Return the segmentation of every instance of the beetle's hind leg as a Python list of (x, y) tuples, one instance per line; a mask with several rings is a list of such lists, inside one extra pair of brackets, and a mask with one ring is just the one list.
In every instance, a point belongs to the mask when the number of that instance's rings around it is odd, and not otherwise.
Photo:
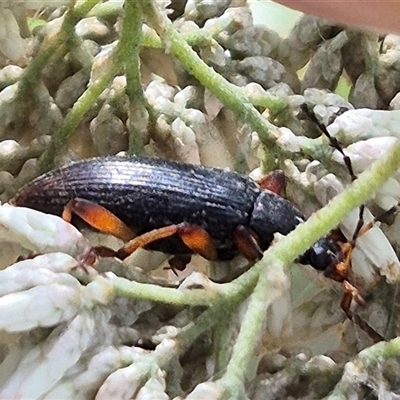
[(112, 235), (124, 241), (128, 241), (136, 237), (136, 233), (114, 214), (102, 206), (87, 200), (78, 198), (70, 201), (65, 207), (62, 216), (62, 218), (68, 222), (71, 222), (72, 216), (74, 214), (78, 216), (93, 228), (97, 229), (99, 232)]
[[(71, 222), (73, 215), (77, 215), (90, 226), (102, 233), (109, 234), (114, 236), (126, 242), (136, 237), (136, 233), (114, 214), (102, 206), (84, 199), (77, 198), (72, 200), (65, 206), (61, 217), (67, 222)], [(107, 247), (101, 246), (93, 248), (88, 252), (82, 256), (80, 262), (82, 266), (95, 264), (98, 257), (113, 257), (117, 256), (117, 252)], [(27, 257), (29, 258), (33, 258), (40, 254), (35, 253)], [(23, 257), (16, 261), (20, 261), (27, 258)]]

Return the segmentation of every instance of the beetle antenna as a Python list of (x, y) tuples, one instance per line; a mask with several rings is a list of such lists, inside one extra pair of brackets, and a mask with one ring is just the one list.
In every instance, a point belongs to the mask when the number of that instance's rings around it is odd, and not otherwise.
[[(308, 118), (311, 121), (317, 126), (324, 136), (325, 135), (328, 139), (331, 147), (339, 151), (342, 156), (351, 178), (352, 182), (356, 180), (357, 176), (355, 175), (350, 157), (346, 154), (342, 145), (337, 139), (330, 134), (325, 125), (320, 122), (313, 111), (309, 107), (306, 103), (300, 104), (300, 108)], [(357, 225), (353, 234), (352, 241), (356, 240), (364, 224), (364, 220), (363, 218), (365, 205), (360, 205), (359, 219)], [(329, 124), (333, 122), (338, 116), (349, 110), (345, 107), (340, 107), (337, 113), (329, 119)]]
[[(350, 157), (345, 154), (343, 147), (339, 141), (335, 137), (331, 136), (327, 129), (325, 125), (320, 122), (313, 111), (309, 108), (307, 104), (303, 103), (300, 107), (301, 109), (307, 116), (320, 130), (329, 140), (331, 146), (341, 153), (342, 156), (349, 173), (352, 180), (353, 181), (357, 179), (357, 177), (354, 173)], [(330, 123), (334, 122), (332, 121), (339, 115), (335, 115), (334, 117), (330, 119)], [(340, 114), (344, 114), (344, 111), (342, 107)]]
[[(346, 154), (341, 143), (334, 137), (330, 134), (325, 125), (320, 122), (313, 111), (309, 108), (307, 104), (303, 103), (300, 107), (305, 114), (319, 129), (328, 139), (331, 147), (332, 147), (341, 153), (342, 157), (350, 175), (352, 182), (356, 180), (357, 176), (355, 175), (350, 157)], [(353, 234), (352, 241), (356, 240), (364, 224), (364, 205), (360, 205), (359, 218), (357, 225)], [(345, 107), (340, 107), (337, 113), (330, 117), (328, 125), (329, 124), (333, 123), (336, 118), (340, 115), (349, 110)]]

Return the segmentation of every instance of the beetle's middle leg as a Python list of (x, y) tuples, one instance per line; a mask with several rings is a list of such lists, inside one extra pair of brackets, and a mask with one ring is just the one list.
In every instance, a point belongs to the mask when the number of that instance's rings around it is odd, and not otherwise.
[(131, 240), (117, 252), (119, 258), (123, 259), (127, 257), (139, 248), (144, 248), (154, 242), (162, 239), (166, 239), (174, 235), (179, 236), (185, 245), (194, 253), (199, 254), (209, 260), (214, 260), (218, 259), (218, 254), (214, 243), (210, 235), (202, 228), (198, 226), (184, 222), (180, 224), (175, 224), (153, 230), (143, 234)]

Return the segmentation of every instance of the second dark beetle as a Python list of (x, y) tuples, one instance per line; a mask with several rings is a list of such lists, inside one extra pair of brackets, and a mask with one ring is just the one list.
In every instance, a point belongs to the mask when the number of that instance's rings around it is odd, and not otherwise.
[[(139, 236), (148, 232), (175, 225), (199, 228), (205, 235), (216, 251), (213, 256), (208, 256), (206, 245), (203, 251), (197, 251), (197, 241), (193, 246), (191, 241), (181, 240), (184, 236), (180, 230), (168, 237), (153, 239), (144, 247), (176, 255), (197, 252), (210, 259), (230, 260), (241, 252), (249, 258), (246, 246), (255, 246), (258, 255), (269, 247), (275, 233), (287, 234), (305, 219), (302, 214), (289, 202), (273, 192), (262, 190), (258, 184), (246, 176), (214, 169), (162, 160), (136, 157), (128, 158), (109, 157), (84, 160), (53, 171), (41, 176), (23, 188), (12, 201), (14, 205), (27, 207), (52, 214), (61, 215), (65, 207), (72, 200), (81, 199), (103, 207), (119, 218)], [(319, 241), (299, 259), (302, 264), (311, 264), (315, 269), (323, 270), (334, 267), (342, 257), (339, 247), (327, 237)]]

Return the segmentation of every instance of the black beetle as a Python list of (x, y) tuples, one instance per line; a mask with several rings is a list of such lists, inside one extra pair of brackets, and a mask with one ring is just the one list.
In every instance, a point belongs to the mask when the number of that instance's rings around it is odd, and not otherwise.
[[(130, 158), (112, 157), (87, 159), (50, 172), (41, 176), (21, 189), (10, 203), (57, 215), (74, 213), (99, 230), (113, 234), (127, 241), (133, 239), (133, 244), (118, 253), (123, 258), (139, 247), (143, 247), (175, 255), (198, 253), (208, 259), (229, 260), (241, 252), (247, 259), (258, 259), (270, 245), (276, 232), (285, 235), (305, 220), (303, 216), (291, 203), (275, 193), (263, 189), (255, 181), (244, 175), (215, 169), (163, 160), (135, 156)], [(320, 270), (332, 269), (343, 257), (340, 247), (330, 239), (322, 238), (297, 260)], [(109, 217), (113, 223), (118, 228), (110, 228)], [(65, 213), (66, 206), (69, 212)]]

